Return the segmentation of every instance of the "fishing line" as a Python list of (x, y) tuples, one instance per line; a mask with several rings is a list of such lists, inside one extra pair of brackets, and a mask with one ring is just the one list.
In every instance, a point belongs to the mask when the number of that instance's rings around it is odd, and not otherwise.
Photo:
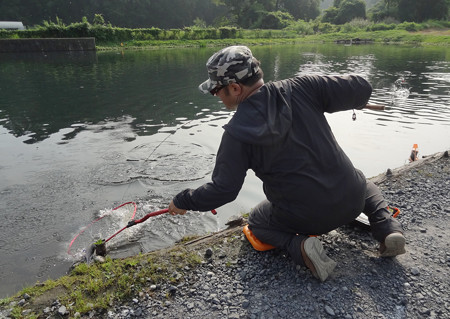
[[(182, 128), (186, 125), (194, 121), (196, 119), (192, 119), (185, 123), (184, 123), (177, 128), (176, 127), (175, 131), (169, 133), (153, 150), (144, 160), (143, 163), (148, 162), (149, 158), (155, 153), (158, 148), (168, 140), (171, 136), (175, 134)], [(131, 184), (130, 182), (125, 190), (121, 200), (123, 201), (126, 194), (131, 186)]]
[[(139, 220), (135, 220), (136, 210), (137, 212), (137, 206), (135, 202), (126, 202), (112, 209), (112, 213), (120, 208), (124, 207), (130, 211), (132, 211), (131, 217), (128, 222), (126, 226), (120, 229), (106, 239), (99, 239), (98, 243), (92, 244), (92, 241), (86, 253), (87, 259), (88, 260), (96, 250), (100, 248), (106, 253), (105, 243), (106, 243), (124, 230), (137, 224), (145, 221), (150, 217), (168, 213), (168, 209), (165, 209), (150, 213), (147, 214)], [(163, 139), (156, 146), (152, 151), (143, 161), (144, 163), (149, 161), (151, 157), (170, 137), (178, 132), (182, 128), (194, 121), (196, 119), (192, 119), (182, 124)], [(109, 216), (113, 213), (109, 214), (106, 214), (98, 218), (93, 221), (79, 232), (72, 240), (69, 245), (67, 252), (71, 256), (71, 250), (73, 245), (85, 231), (92, 227), (95, 223), (107, 216)], [(131, 183), (129, 183), (122, 196), (122, 201), (129, 190)], [(211, 213), (215, 215), (218, 213), (213, 209)], [(82, 244), (82, 240), (78, 240), (78, 244)], [(93, 241), (92, 240), (91, 236), (87, 240)]]

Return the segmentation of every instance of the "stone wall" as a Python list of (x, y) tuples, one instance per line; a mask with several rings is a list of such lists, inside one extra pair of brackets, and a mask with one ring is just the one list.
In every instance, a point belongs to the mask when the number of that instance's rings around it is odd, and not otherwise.
[(39, 52), (62, 51), (88, 51), (95, 50), (95, 38), (42, 38), (38, 39), (0, 39), (0, 52)]

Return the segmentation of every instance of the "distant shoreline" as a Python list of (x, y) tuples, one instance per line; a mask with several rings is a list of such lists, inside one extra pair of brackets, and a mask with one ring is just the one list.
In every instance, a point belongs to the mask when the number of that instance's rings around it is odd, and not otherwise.
[(166, 48), (187, 47), (214, 47), (232, 45), (279, 45), (308, 43), (329, 44), (341, 44), (343, 43), (355, 45), (378, 44), (395, 45), (399, 44), (404, 45), (450, 47), (450, 29), (443, 29), (435, 30), (430, 29), (416, 32), (411, 32), (395, 30), (366, 32), (357, 32), (343, 33), (341, 32), (300, 36), (293, 38), (238, 38), (216, 39), (188, 40), (148, 40), (144, 41), (136, 40), (127, 41), (119, 43), (97, 43), (96, 50), (113, 50), (136, 49), (136, 50)]
[[(71, 33), (64, 29), (57, 33), (39, 30), (7, 31), (0, 30), (0, 40), (37, 40), (50, 39), (57, 42), (58, 38), (75, 41), (88, 38), (95, 39), (95, 50), (101, 51), (114, 50), (144, 50), (164, 48), (203, 47), (217, 47), (237, 44), (246, 45), (284, 45), (310, 43), (325, 44), (363, 45), (367, 44), (404, 45), (443, 47), (450, 47), (450, 28), (430, 28), (417, 31), (408, 31), (404, 29), (387, 29), (372, 31), (352, 30), (324, 33), (317, 32), (309, 35), (302, 34), (294, 30), (251, 30), (219, 29), (214, 32), (208, 29), (194, 31), (190, 30), (160, 30), (155, 34), (153, 29), (143, 30), (112, 28), (105, 27), (97, 32), (86, 32)], [(123, 31), (123, 34), (117, 35), (116, 30)]]

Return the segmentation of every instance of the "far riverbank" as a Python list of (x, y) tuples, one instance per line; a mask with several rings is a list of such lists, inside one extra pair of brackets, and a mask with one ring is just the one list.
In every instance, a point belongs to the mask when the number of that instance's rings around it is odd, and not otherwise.
[(446, 24), (417, 24), (413, 23), (391, 24), (375, 24), (364, 26), (356, 26), (349, 24), (340, 26), (321, 24), (317, 25), (308, 24), (306, 29), (287, 28), (281, 30), (259, 29), (240, 29), (232, 27), (217, 28), (189, 28), (165, 30), (156, 28), (138, 29), (121, 28), (110, 26), (90, 24), (86, 21), (82, 24), (63, 26), (52, 24), (47, 26), (22, 30), (0, 30), (0, 39), (67, 39), (94, 38), (97, 50), (149, 49), (175, 47), (199, 47), (224, 46), (236, 44), (251, 45), (267, 45), (313, 43), (335, 43), (348, 45), (359, 44), (403, 44), (418, 46), (450, 46), (450, 30)]
[(279, 45), (309, 43), (334, 43), (350, 45), (369, 44), (380, 44), (393, 45), (397, 44), (421, 46), (450, 46), (450, 29), (428, 29), (423, 31), (409, 32), (405, 30), (394, 30), (363, 32), (340, 32), (309, 35), (300, 35), (297, 37), (249, 38), (206, 39), (200, 40), (133, 40), (121, 42), (100, 42), (96, 45), (98, 50), (150, 49), (177, 47), (216, 47), (232, 45)]

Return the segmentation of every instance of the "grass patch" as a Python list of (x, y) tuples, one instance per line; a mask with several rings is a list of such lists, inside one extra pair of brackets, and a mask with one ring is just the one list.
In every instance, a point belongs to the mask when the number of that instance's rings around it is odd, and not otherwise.
[[(56, 280), (49, 280), (24, 289), (12, 297), (0, 300), (0, 308), (11, 311), (9, 317), (14, 318), (45, 318), (44, 309), (57, 300), (60, 304), (65, 306), (68, 312), (67, 317), (73, 318), (77, 312), (82, 316), (92, 311), (100, 313), (115, 305), (124, 303), (138, 296), (141, 292), (152, 294), (151, 285), (158, 285), (170, 283), (175, 285), (184, 281), (186, 272), (190, 272), (205, 261), (200, 251), (204, 251), (204, 244), (186, 246), (185, 243), (196, 239), (201, 236), (186, 236), (174, 247), (136, 256), (120, 259), (111, 259), (108, 255), (103, 263), (95, 263), (90, 265), (83, 263), (76, 265), (69, 274)], [(230, 244), (240, 236), (224, 237), (220, 236), (206, 244), (213, 247), (217, 242)], [(233, 267), (232, 263), (228, 263), (227, 267)], [(21, 302), (27, 294), (25, 303)]]
[[(70, 275), (64, 276), (56, 280), (49, 280), (24, 289), (13, 297), (0, 300), (0, 307), (10, 307), (11, 302), (16, 302), (11, 314), (11, 318), (35, 318), (43, 316), (42, 307), (50, 304), (57, 299), (61, 304), (66, 306), (71, 318), (76, 313), (84, 314), (93, 310), (105, 310), (115, 302), (128, 300), (151, 284), (157, 284), (163, 282), (170, 282), (175, 283), (182, 280), (183, 276), (173, 277), (173, 272), (183, 273), (186, 266), (192, 268), (201, 263), (202, 259), (196, 252), (188, 251), (185, 247), (177, 246), (167, 251), (163, 251), (122, 259), (113, 260), (107, 256), (105, 263), (96, 263), (89, 265), (82, 263), (78, 265), (71, 271)], [(19, 302), (26, 293), (30, 298), (24, 305), (19, 306)]]
[(371, 40), (375, 43), (385, 43), (387, 44), (392, 43), (415, 44), (419, 43), (422, 44), (436, 44), (449, 46), (450, 42), (450, 35), (442, 34), (428, 34), (421, 32), (409, 32), (405, 30), (388, 30), (384, 31), (374, 31), (338, 32), (316, 35), (309, 35), (304, 37), (301, 41), (310, 42), (334, 42), (338, 40), (365, 39)]
[(287, 39), (280, 38), (270, 39), (248, 38), (244, 39), (240, 38), (228, 39), (206, 40), (131, 40), (126, 42), (116, 43), (115, 42), (101, 43), (97, 44), (97, 49), (101, 51), (112, 50), (135, 49), (133, 50), (146, 49), (170, 48), (179, 47), (214, 47), (234, 45), (266, 45), (289, 44), (301, 43), (302, 42), (301, 38), (285, 38)]

